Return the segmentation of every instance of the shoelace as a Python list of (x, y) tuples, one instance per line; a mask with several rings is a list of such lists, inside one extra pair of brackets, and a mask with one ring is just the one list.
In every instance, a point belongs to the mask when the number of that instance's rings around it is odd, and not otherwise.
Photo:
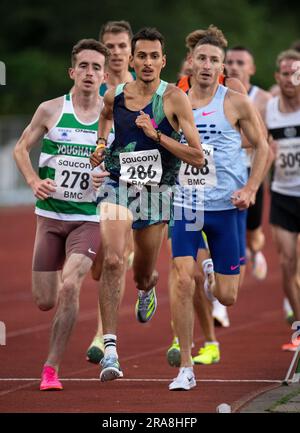
[(151, 300), (151, 297), (152, 293), (148, 292), (145, 293), (139, 292), (139, 303), (142, 307), (146, 306), (147, 307)]
[(48, 381), (52, 380), (56, 380), (57, 378), (57, 373), (53, 370), (47, 370), (45, 373), (45, 379)]
[(199, 351), (199, 355), (209, 352), (213, 350), (211, 347), (203, 347), (205, 348), (201, 348)]
[[(181, 370), (179, 374), (179, 377), (183, 375), (187, 374), (187, 372), (185, 368)], [(189, 370), (188, 373), (190, 376), (189, 378), (188, 376), (188, 380), (190, 380), (193, 376)]]

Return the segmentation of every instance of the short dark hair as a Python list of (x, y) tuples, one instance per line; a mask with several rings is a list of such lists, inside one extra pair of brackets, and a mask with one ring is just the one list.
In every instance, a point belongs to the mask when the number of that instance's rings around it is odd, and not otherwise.
[(251, 50), (248, 48), (244, 46), (240, 45), (236, 45), (236, 46), (231, 47), (227, 50), (230, 51), (244, 51), (251, 55), (254, 59), (254, 56)]
[(154, 41), (158, 40), (160, 43), (162, 48), (162, 52), (164, 52), (164, 45), (165, 43), (163, 35), (155, 28), (145, 27), (138, 31), (133, 37), (131, 43), (131, 51), (132, 55), (134, 54), (136, 43), (139, 40), (147, 40)]
[(112, 33), (116, 34), (125, 32), (128, 34), (130, 41), (132, 38), (133, 34), (130, 23), (128, 21), (122, 20), (120, 21), (109, 21), (102, 26), (100, 30), (99, 36), (99, 40), (103, 43), (103, 37), (105, 33)]
[(110, 55), (110, 51), (105, 47), (105, 45), (98, 41), (94, 39), (83, 39), (79, 41), (78, 41), (76, 45), (73, 46), (72, 50), (71, 59), (71, 63), (74, 68), (76, 61), (76, 57), (81, 51), (86, 50), (93, 50), (98, 52), (102, 54), (105, 58), (105, 62), (106, 64)]
[[(187, 36), (186, 43), (190, 46), (194, 45), (193, 49), (201, 45), (207, 44), (215, 46), (221, 49), (225, 52), (226, 46), (227, 48), (228, 43), (222, 31), (215, 26), (211, 24), (206, 30), (199, 30)], [(191, 36), (195, 35), (193, 42), (187, 38), (193, 39)]]

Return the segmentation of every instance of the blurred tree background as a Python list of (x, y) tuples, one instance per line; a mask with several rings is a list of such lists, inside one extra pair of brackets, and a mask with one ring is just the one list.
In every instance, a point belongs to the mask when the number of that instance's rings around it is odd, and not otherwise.
[(67, 74), (70, 61), (70, 53), (73, 45), (81, 38), (90, 37), (98, 38), (99, 30), (102, 24), (109, 20), (127, 19), (131, 24), (134, 32), (145, 26), (156, 26), (166, 37), (167, 67), (164, 71), (163, 78), (169, 81), (175, 81), (182, 60), (186, 52), (184, 40), (186, 35), (193, 30), (207, 27), (211, 22), (223, 30), (231, 46), (236, 44), (248, 46), (254, 53), (257, 66), (257, 73), (253, 81), (264, 88), (268, 88), (273, 82), (274, 65), (277, 54), (284, 49), (288, 48), (293, 40), (300, 39), (300, 2), (272, 0), (232, 0), (228, 2), (221, 0), (154, 0), (146, 2), (141, 0), (134, 1), (114, 0), (91, 0), (87, 1), (53, 0), (46, 2), (38, 0), (1, 0), (0, 11), (1, 32), (0, 37), (0, 60), (6, 64), (6, 85), (1, 87), (0, 114), (31, 114), (41, 101), (55, 97), (66, 92), (72, 86)]

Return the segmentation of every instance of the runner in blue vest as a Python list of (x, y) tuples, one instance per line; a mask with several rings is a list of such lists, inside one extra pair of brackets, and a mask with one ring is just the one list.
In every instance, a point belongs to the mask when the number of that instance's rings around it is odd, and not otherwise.
[[(99, 92), (101, 96), (105, 95), (106, 91), (124, 82), (132, 82), (135, 78), (135, 74), (129, 71), (129, 62), (131, 50), (131, 44), (132, 32), (130, 24), (126, 21), (110, 21), (102, 25), (99, 36), (99, 40), (110, 50), (110, 56), (107, 63), (104, 82), (101, 84)], [(97, 364), (99, 364), (104, 354), (103, 329), (100, 309), (98, 309), (97, 324), (97, 331), (87, 351), (86, 356), (87, 361)], [(92, 275), (95, 280), (99, 282), (102, 268), (102, 249), (100, 248), (92, 267)], [(133, 239), (130, 237), (125, 254), (124, 260), (127, 261), (127, 268), (132, 267), (133, 253)], [(122, 277), (121, 292), (121, 298), (122, 300), (125, 288), (126, 272), (126, 268)], [(110, 145), (114, 138), (114, 132), (112, 127), (108, 139)]]
[[(224, 67), (224, 52), (227, 42), (222, 32), (214, 26), (210, 26), (196, 45), (192, 55), (193, 83), (188, 95), (193, 108), (194, 120), (202, 140), (206, 161), (202, 170), (194, 170), (186, 164), (182, 164), (179, 176), (180, 187), (174, 201), (177, 209), (172, 234), (172, 245), (174, 274), (173, 285), (172, 317), (179, 341), (181, 356), (181, 367), (178, 375), (170, 385), (169, 390), (189, 390), (196, 385), (191, 358), (191, 349), (193, 333), (193, 314), (194, 264), (197, 255), (201, 227), (205, 231), (215, 271), (215, 289), (213, 295), (223, 304), (229, 306), (236, 301), (239, 284), (240, 252), (238, 225), (238, 209), (246, 209), (253, 200), (263, 176), (267, 159), (268, 145), (264, 136), (254, 108), (247, 96), (231, 90), (219, 84), (219, 77)], [(240, 130), (242, 131), (256, 149), (251, 172), (248, 181), (242, 159)], [(186, 212), (188, 208), (196, 210), (196, 214), (203, 214), (203, 225), (197, 230), (189, 230), (190, 222), (185, 219)], [(195, 200), (194, 190), (189, 186), (199, 185), (198, 190), (202, 190), (203, 200)], [(188, 200), (182, 205), (181, 195), (187, 195)], [(178, 213), (183, 214), (183, 218), (178, 219)]]

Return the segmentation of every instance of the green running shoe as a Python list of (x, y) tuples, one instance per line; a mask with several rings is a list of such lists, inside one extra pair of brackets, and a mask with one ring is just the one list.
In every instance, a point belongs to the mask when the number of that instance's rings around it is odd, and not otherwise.
[(180, 367), (181, 361), (180, 347), (179, 345), (178, 338), (176, 337), (174, 337), (172, 344), (169, 348), (166, 354), (167, 358), (168, 364), (173, 367)]
[(199, 349), (198, 355), (193, 358), (194, 365), (195, 364), (200, 364), (209, 365), (220, 362), (220, 353), (219, 346), (215, 344), (206, 344), (205, 346)]
[(86, 359), (87, 361), (95, 364), (99, 364), (102, 359), (104, 355), (104, 346), (103, 337), (96, 336), (93, 340), (87, 351), (86, 355)]
[(139, 290), (138, 298), (135, 309), (136, 315), (137, 320), (142, 323), (146, 323), (147, 322), (151, 319), (155, 312), (157, 307), (157, 300), (155, 291), (155, 287), (152, 288), (154, 289), (151, 289), (147, 292)]

